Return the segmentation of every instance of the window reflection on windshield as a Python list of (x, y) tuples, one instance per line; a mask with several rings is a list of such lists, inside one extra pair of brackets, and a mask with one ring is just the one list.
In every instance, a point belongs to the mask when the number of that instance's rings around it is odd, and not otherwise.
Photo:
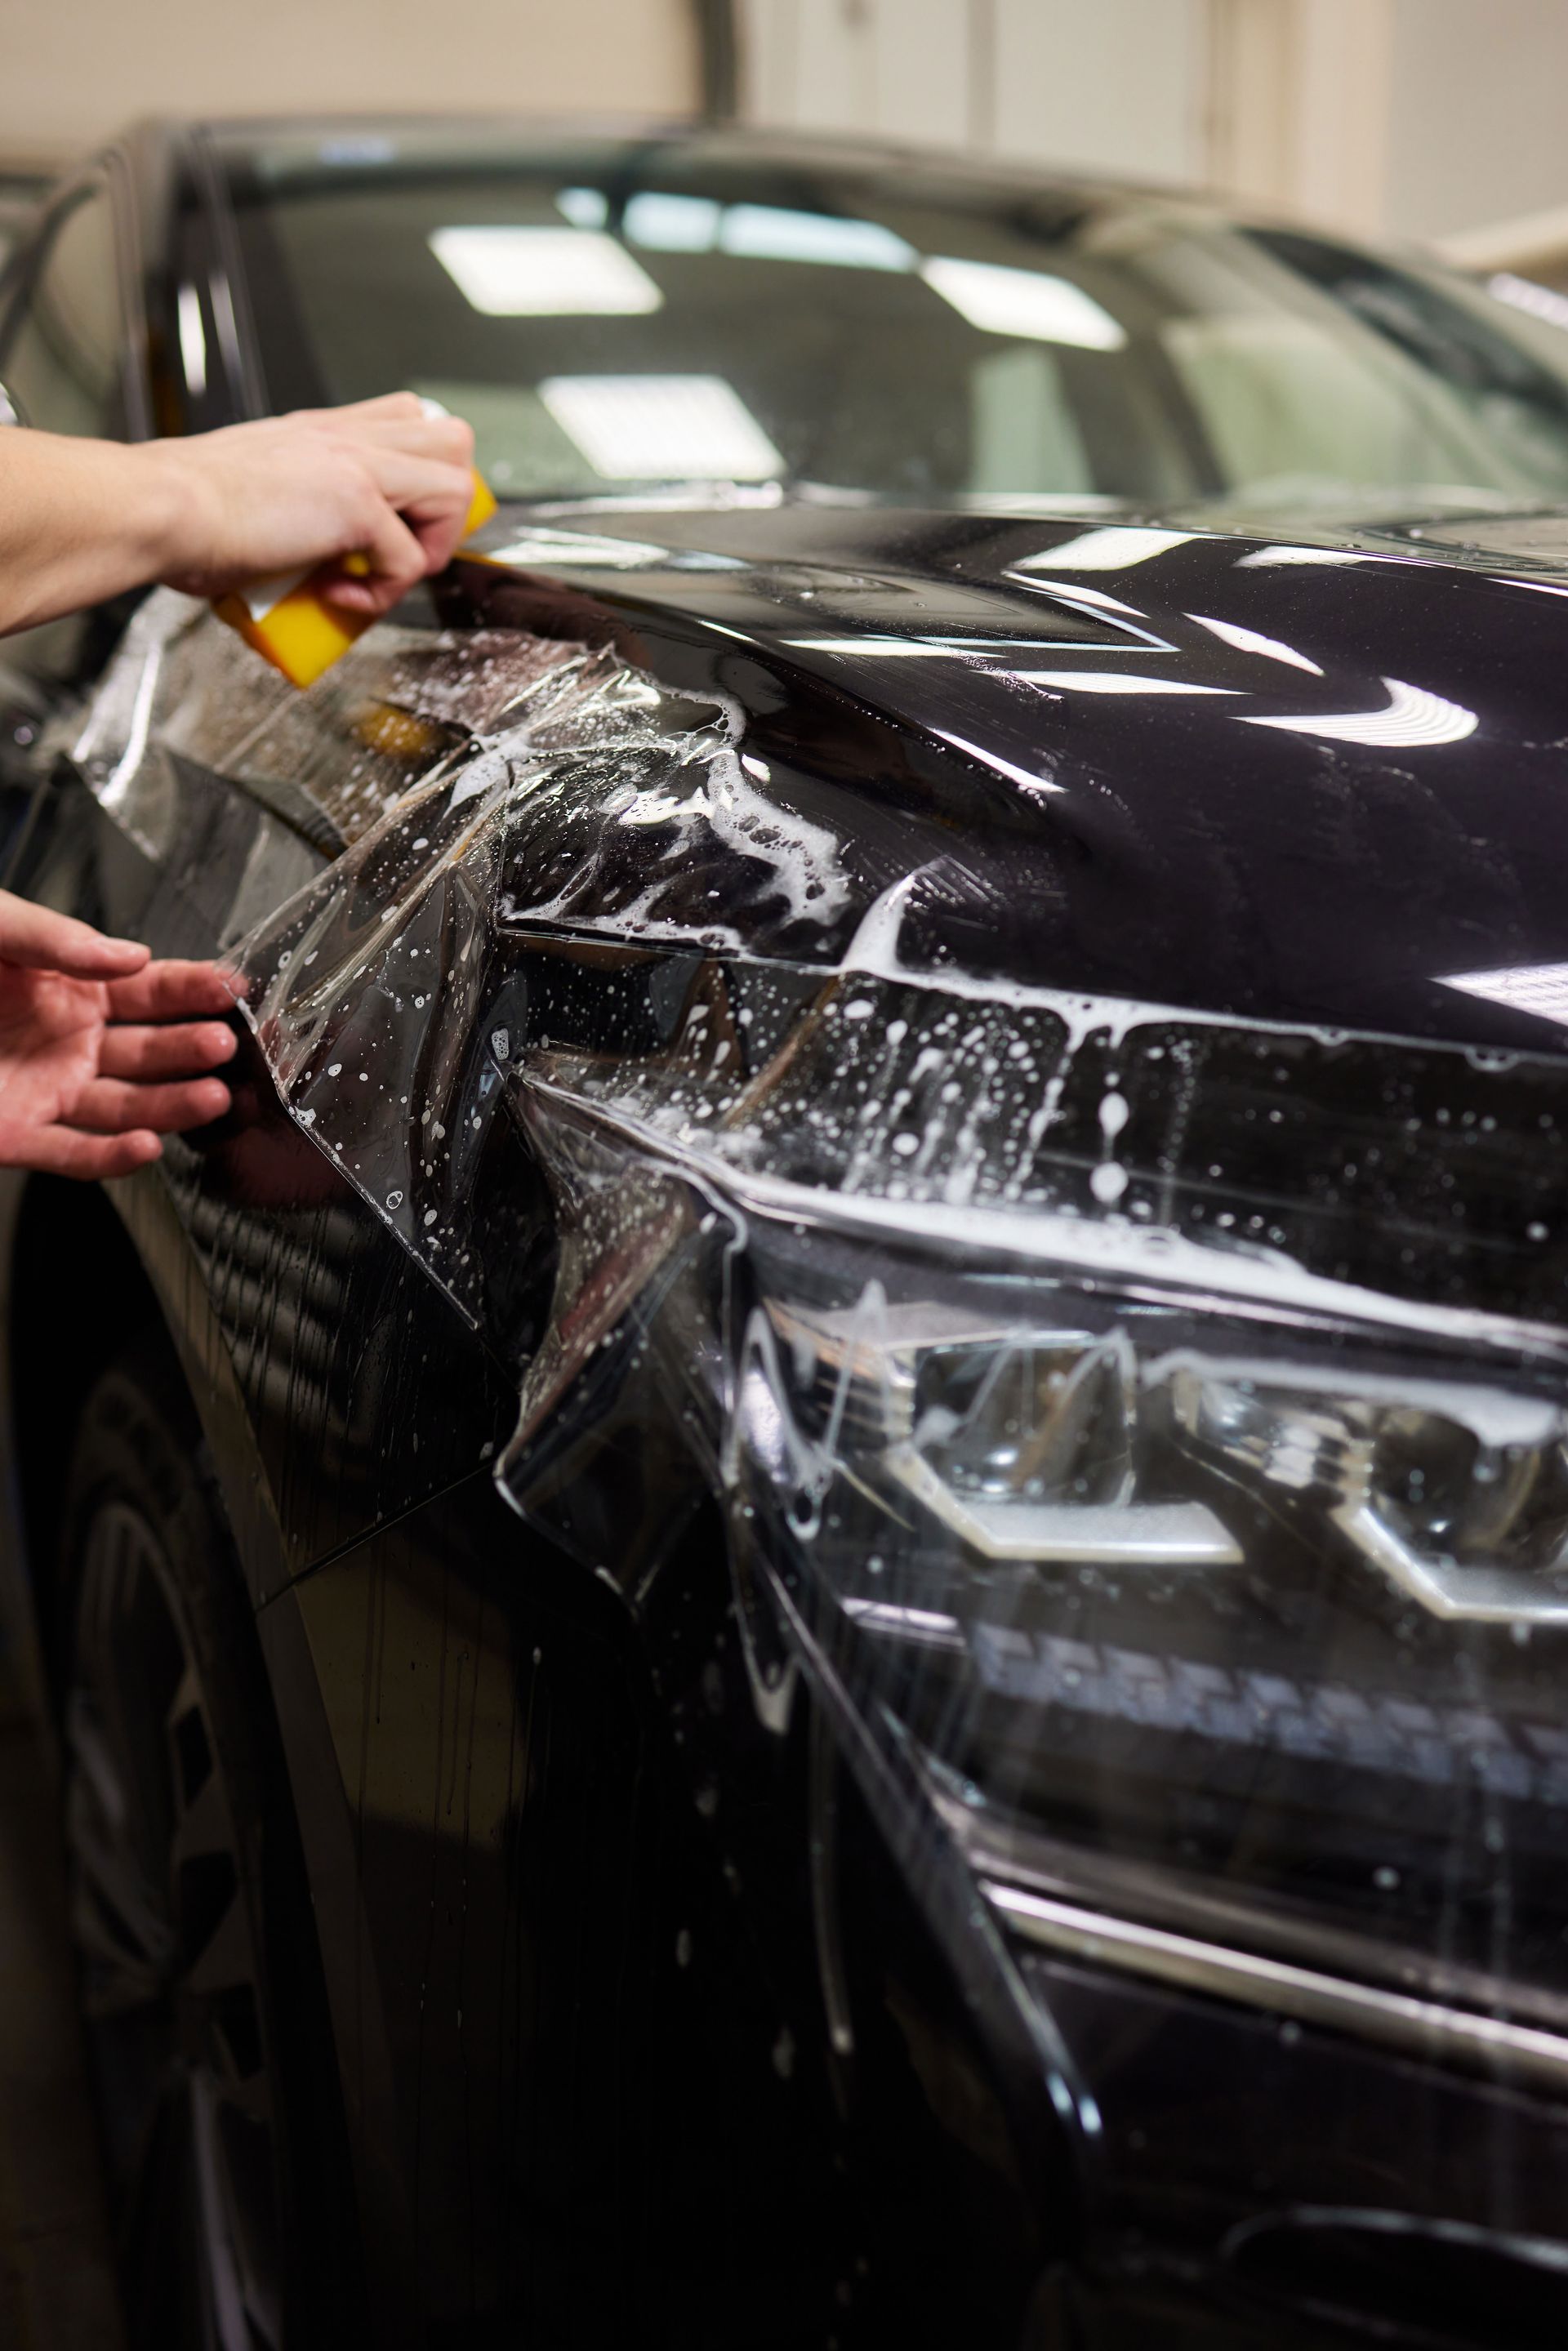
[(913, 501), (962, 496), (1062, 503), (1299, 507), (1395, 494), (1409, 504), (1526, 503), (1568, 497), (1568, 331), (1468, 284), (1297, 231), (1243, 225), (1176, 200), (926, 169), (850, 169), (839, 161), (743, 160), (710, 145), (603, 143), (518, 157), (419, 141), (289, 145), (234, 156), (233, 182), (269, 381), (276, 404), (359, 398), (395, 381), (434, 396), (475, 424), (483, 470), (502, 496), (578, 495), (670, 481), (806, 482)]

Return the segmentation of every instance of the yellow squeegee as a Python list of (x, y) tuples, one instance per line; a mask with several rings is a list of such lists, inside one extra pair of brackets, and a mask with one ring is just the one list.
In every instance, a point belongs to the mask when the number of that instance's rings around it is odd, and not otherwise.
[[(331, 566), (263, 580), (214, 601), (214, 611), (298, 688), (308, 686), (342, 655), (371, 624), (372, 616), (347, 611), (326, 601), (321, 591)], [(465, 524), (465, 540), (497, 512), (497, 502), (479, 475), (475, 474), (473, 497)], [(370, 569), (365, 558), (350, 556), (340, 569), (362, 576)]]

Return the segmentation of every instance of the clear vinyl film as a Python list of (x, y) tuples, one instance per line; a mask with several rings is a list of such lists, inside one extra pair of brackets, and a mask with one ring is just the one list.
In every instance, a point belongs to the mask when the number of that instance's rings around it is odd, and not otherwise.
[(740, 706), (671, 688), (614, 650), (521, 634), (379, 632), (302, 698), (167, 595), (144, 607), (76, 749), (106, 809), (155, 849), (179, 828), (183, 764), (243, 778), (296, 836), (299, 886), (272, 908), (240, 894), (221, 923), (248, 984), (246, 1012), (288, 1111), (516, 1377), (519, 1418), (494, 1473), (519, 1513), (640, 1610), (700, 1510), (722, 1519), (758, 1718), (782, 1734), (804, 1689), (821, 1708), (964, 1961), (989, 1970), (1092, 2136), (1092, 2104), (1022, 1967), (1031, 1952), (1102, 1960), (1511, 2083), (1568, 2087), (1568, 1918), (1559, 1864), (1568, 1810), (1568, 1361), (1559, 1204), (1564, 1085), (1547, 1059), (1221, 1018), (1025, 987), (930, 946), (952, 874), (938, 858), (874, 891), (751, 747)]

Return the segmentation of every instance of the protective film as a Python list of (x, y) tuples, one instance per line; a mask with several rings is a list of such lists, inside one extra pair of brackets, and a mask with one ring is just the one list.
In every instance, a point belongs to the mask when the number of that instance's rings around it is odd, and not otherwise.
[[(783, 1736), (805, 1691), (823, 1710), (961, 1973), (1009, 2011), (1081, 2137), (1095, 2137), (1093, 2106), (1030, 1970), (1086, 1959), (1530, 2091), (1568, 2086), (1568, 1981), (1558, 1857), (1568, 1805), (1568, 1447), (1560, 1187), (1563, 1073), (1549, 1058), (1236, 1020), (1023, 987), (943, 947), (940, 912), (962, 885), (960, 841), (880, 886), (752, 745), (739, 703), (675, 690), (615, 649), (514, 632), (381, 632), (301, 698), (172, 598), (147, 606), (77, 749), (106, 807), (148, 844), (168, 846), (193, 768), (241, 780), (314, 846), (309, 878), (238, 938), (251, 1020), (287, 1109), (516, 1376), (519, 1419), (495, 1474), (520, 1515), (641, 1609), (703, 1510), (722, 1522), (757, 1719)], [(1516, 2225), (1549, 2228), (1549, 2198), (1509, 2168)], [(823, 1996), (851, 2042), (828, 1924)]]

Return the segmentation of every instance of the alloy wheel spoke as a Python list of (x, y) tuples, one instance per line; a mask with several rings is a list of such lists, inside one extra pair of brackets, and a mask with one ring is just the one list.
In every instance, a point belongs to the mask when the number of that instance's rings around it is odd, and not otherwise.
[(271, 2083), (264, 2042), (257, 1963), (236, 1824), (213, 1736), (207, 1698), (154, 1534), (130, 1505), (110, 1500), (93, 1521), (83, 1547), (75, 1685), (68, 1708), (68, 1835), (73, 1867), (72, 1912), (112, 2156), (116, 2135), (120, 2229), (133, 2340), (193, 2351), (275, 2351), (281, 2345)]
[(225, 2157), (215, 2095), (207, 2079), (199, 2073), (191, 2078), (191, 2096), (197, 2198), (201, 2216), (206, 2312), (212, 2325), (214, 2351), (256, 2351), (247, 2315), (246, 2281), (229, 2171)]
[(94, 1806), (91, 1791), (78, 1781), (68, 1792), (67, 1835), (72, 1870), (71, 1907), (74, 1928), (95, 1986), (99, 1991), (119, 1983), (111, 2004), (125, 2007), (165, 1993), (174, 1949), (171, 1922)]

